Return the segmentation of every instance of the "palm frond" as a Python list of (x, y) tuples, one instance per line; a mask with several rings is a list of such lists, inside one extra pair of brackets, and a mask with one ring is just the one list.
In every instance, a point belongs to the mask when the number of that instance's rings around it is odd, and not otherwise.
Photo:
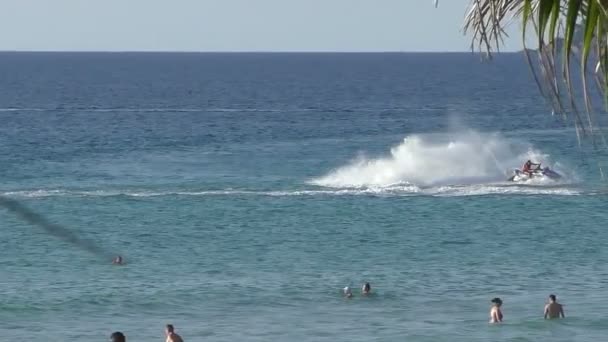
[[(608, 149), (592, 98), (592, 89), (603, 96), (604, 113), (608, 111), (608, 0), (471, 0), (464, 21), (464, 31), (472, 36), (471, 48), (481, 51), (491, 58), (493, 53), (498, 51), (506, 34), (505, 27), (512, 21), (519, 21), (522, 25), (522, 38), (525, 55), (536, 83), (542, 95), (555, 113), (560, 113), (564, 119), (571, 120), (576, 130), (579, 143), (585, 138), (590, 137), (593, 144), (600, 142), (602, 146)], [(530, 34), (535, 35), (537, 46), (532, 50), (526, 45)], [(574, 77), (573, 73), (580, 73), (580, 77)], [(581, 82), (580, 87), (575, 78)]]

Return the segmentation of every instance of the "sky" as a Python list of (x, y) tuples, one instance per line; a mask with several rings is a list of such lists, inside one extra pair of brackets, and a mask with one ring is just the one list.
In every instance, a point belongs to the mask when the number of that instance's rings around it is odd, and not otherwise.
[[(464, 16), (470, 0), (440, 0), (438, 9), (434, 7), (433, 0), (0, 0), (0, 50), (37, 51), (303, 51), (369, 52), (394, 51), (428, 52), (469, 51), (471, 37), (464, 35), (461, 29)], [(517, 25), (512, 25), (511, 34), (503, 50), (512, 51), (522, 49)]]

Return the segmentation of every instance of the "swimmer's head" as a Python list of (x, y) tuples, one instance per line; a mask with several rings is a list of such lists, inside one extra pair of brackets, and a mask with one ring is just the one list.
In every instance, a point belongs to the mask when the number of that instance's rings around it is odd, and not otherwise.
[(343, 293), (346, 297), (352, 297), (352, 291), (349, 286), (345, 287), (344, 286)]
[(549, 297), (550, 301), (555, 302), (556, 300), (556, 296), (554, 294), (550, 294)]
[(126, 342), (126, 338), (122, 332), (115, 332), (111, 334), (110, 338), (111, 342)]
[(174, 333), (174, 326), (171, 324), (167, 324), (166, 327), (166, 333), (169, 334)]
[(368, 282), (366, 283), (365, 283), (362, 289), (362, 292), (366, 294), (370, 293), (371, 291), (371, 286), (369, 282)]
[(492, 303), (498, 306), (501, 306), (502, 304), (502, 300), (500, 298), (496, 297), (491, 300)]

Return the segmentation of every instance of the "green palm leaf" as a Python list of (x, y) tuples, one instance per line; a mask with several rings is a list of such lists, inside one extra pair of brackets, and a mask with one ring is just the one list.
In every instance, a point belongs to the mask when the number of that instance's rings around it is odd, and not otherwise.
[[(493, 52), (498, 50), (505, 35), (505, 26), (513, 20), (522, 23), (522, 38), (524, 45), (524, 51), (535, 80), (542, 94), (555, 112), (561, 113), (563, 118), (571, 120), (576, 129), (580, 144), (583, 138), (590, 137), (595, 147), (599, 137), (604, 148), (608, 148), (593, 106), (590, 85), (595, 85), (604, 98), (605, 112), (608, 108), (608, 0), (471, 0), (464, 22), (464, 31), (472, 35), (472, 48), (477, 47), (491, 57)], [(529, 50), (526, 44), (528, 35), (532, 33), (536, 36), (537, 45), (534, 51)], [(579, 72), (583, 84), (579, 87), (573, 83), (572, 72)], [(578, 63), (571, 63), (575, 60), (580, 61), (580, 68)]]

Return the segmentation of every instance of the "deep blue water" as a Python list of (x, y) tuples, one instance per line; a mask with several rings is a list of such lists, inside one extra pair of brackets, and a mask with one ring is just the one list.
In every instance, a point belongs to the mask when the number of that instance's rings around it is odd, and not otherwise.
[[(7, 340), (48, 341), (99, 341), (117, 329), (125, 332), (129, 341), (161, 341), (163, 325), (172, 322), (187, 341), (597, 341), (608, 333), (606, 223), (608, 218), (605, 183), (600, 180), (597, 163), (605, 158), (579, 146), (570, 125), (553, 116), (539, 95), (522, 54), (503, 54), (489, 64), (470, 54), (191, 54), (99, 53), (2, 53), (0, 57), (0, 195), (18, 201), (102, 248), (103, 255), (92, 254), (25, 222), (7, 210), (0, 210), (0, 333)], [(564, 175), (563, 181), (540, 180), (517, 185), (506, 181), (511, 171), (529, 158), (545, 163)], [(551, 323), (542, 320), (542, 308), (550, 292), (565, 304), (567, 319)], [(498, 296), (504, 300), (505, 323), (497, 327), (487, 324), (490, 298)], [(108, 256), (122, 253), (128, 265), (111, 266)], [(357, 291), (368, 280), (375, 295), (364, 299)], [(344, 286), (354, 287), (355, 298), (347, 301), (339, 293)]]

